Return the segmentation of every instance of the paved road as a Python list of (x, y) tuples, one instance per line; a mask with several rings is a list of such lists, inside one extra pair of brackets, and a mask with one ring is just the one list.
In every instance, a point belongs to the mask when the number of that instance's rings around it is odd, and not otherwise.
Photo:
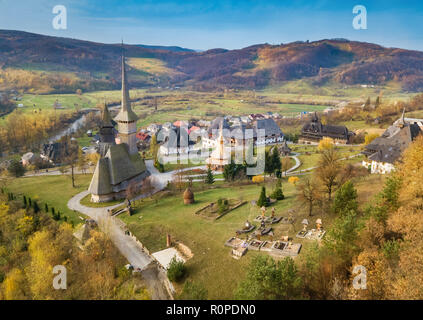
[(152, 260), (149, 255), (142, 250), (132, 237), (125, 235), (125, 232), (117, 218), (112, 217), (107, 213), (107, 209), (111, 209), (120, 205), (117, 205), (105, 208), (94, 208), (81, 205), (80, 201), (89, 194), (89, 191), (83, 191), (69, 200), (68, 207), (73, 210), (83, 213), (96, 221), (101, 229), (109, 235), (116, 246), (122, 254), (126, 257), (130, 264), (137, 268), (143, 269), (152, 262)]

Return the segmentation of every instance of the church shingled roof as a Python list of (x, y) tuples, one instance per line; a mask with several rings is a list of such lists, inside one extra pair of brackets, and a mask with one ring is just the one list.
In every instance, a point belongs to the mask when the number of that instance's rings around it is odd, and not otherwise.
[(308, 122), (303, 126), (302, 131), (302, 135), (312, 134), (323, 137), (326, 136), (333, 138), (348, 139), (349, 133), (350, 135), (348, 128), (344, 126), (330, 125), (323, 125), (315, 112), (312, 117), (312, 120)]
[(101, 195), (108, 194), (112, 192), (112, 188), (110, 182), (110, 178), (108, 162), (107, 158), (100, 158), (98, 162), (91, 181), (89, 188), (89, 192), (92, 194)]
[(144, 161), (138, 153), (130, 156), (127, 145), (122, 144), (108, 146), (109, 148), (105, 156), (98, 161), (97, 166), (93, 175), (89, 189), (90, 193), (100, 195), (108, 194), (113, 192), (113, 187), (125, 181), (127, 181), (145, 172), (146, 168)]
[(278, 136), (283, 135), (282, 131), (281, 130), (277, 124), (273, 119), (257, 119), (255, 125), (255, 129), (257, 130), (264, 129), (265, 131), (265, 136)]
[(102, 116), (101, 123), (102, 127), (114, 127), (113, 121), (111, 117), (106, 103), (104, 103), (102, 110)]
[(420, 128), (417, 124), (410, 124), (400, 122), (401, 126), (393, 125), (388, 128), (382, 135), (382, 136), (375, 139), (368, 145), (367, 145), (362, 153), (369, 157), (367, 159), (379, 162), (394, 163), (401, 157), (402, 153), (417, 136), (422, 132)]

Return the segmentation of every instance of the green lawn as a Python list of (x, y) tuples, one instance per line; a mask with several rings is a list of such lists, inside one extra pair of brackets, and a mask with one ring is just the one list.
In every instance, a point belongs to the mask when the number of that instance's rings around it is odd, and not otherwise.
[[(230, 255), (230, 248), (224, 246), (224, 242), (235, 235), (235, 231), (241, 228), (247, 219), (254, 224), (259, 224), (253, 221), (254, 217), (260, 214), (259, 208), (250, 204), (250, 200), (257, 200), (260, 191), (261, 185), (252, 184), (240, 186), (229, 186), (222, 183), (212, 189), (200, 191), (194, 191), (196, 203), (192, 205), (183, 205), (182, 194), (171, 195), (159, 194), (152, 199), (146, 199), (135, 204), (137, 208), (134, 215), (130, 216), (126, 214), (119, 216), (136, 236), (152, 253), (166, 248), (166, 233), (170, 234), (174, 240), (180, 241), (189, 247), (195, 256), (187, 262), (189, 273), (188, 279), (202, 284), (208, 289), (209, 299), (232, 299), (234, 291), (245, 275), (246, 268), (253, 257), (258, 254), (267, 254), (253, 251), (249, 251), (241, 260), (234, 260)], [(274, 240), (287, 235), (303, 245), (300, 255), (304, 254), (310, 244), (315, 241), (296, 238), (296, 233), (302, 228), (301, 221), (305, 218), (309, 219), (312, 226), (316, 218), (323, 218), (325, 229), (329, 229), (335, 216), (327, 212), (320, 212), (321, 208), (316, 208), (313, 217), (309, 217), (303, 205), (297, 201), (295, 187), (283, 179), (283, 192), (287, 198), (274, 204), (276, 211), (276, 215), (287, 216), (289, 209), (293, 209), (293, 215), (296, 219), (294, 225), (277, 224), (272, 226), (274, 230)], [(195, 215), (195, 211), (220, 198), (247, 200), (247, 204), (230, 212), (220, 219), (214, 221)], [(376, 175), (370, 175), (354, 181), (357, 190), (360, 206), (364, 207), (366, 202), (383, 187), (383, 177)], [(274, 182), (267, 178), (267, 195), (272, 191)], [(271, 206), (267, 210), (267, 216), (271, 213)]]
[(46, 202), (50, 207), (54, 207), (56, 211), (60, 211), (64, 215), (68, 216), (68, 221), (73, 221), (75, 225), (81, 222), (79, 218), (82, 214), (73, 211), (67, 208), (67, 203), (70, 198), (78, 193), (87, 189), (91, 179), (91, 175), (76, 175), (76, 188), (72, 188), (71, 179), (69, 175), (46, 176), (30, 177), (22, 177), (13, 180), (7, 188), (16, 195), (24, 195), (38, 201), (40, 208), (43, 209)]
[[(260, 212), (259, 208), (250, 204), (250, 200), (257, 200), (261, 189), (260, 184), (230, 185), (220, 181), (209, 187), (201, 183), (194, 183), (193, 188), (196, 202), (192, 205), (183, 205), (182, 191), (175, 194), (167, 194), (163, 192), (157, 194), (151, 199), (139, 200), (135, 202), (135, 214), (131, 216), (124, 214), (119, 217), (126, 223), (128, 227), (151, 252), (155, 252), (166, 247), (166, 233), (170, 234), (173, 240), (180, 241), (189, 247), (194, 255), (187, 263), (189, 274), (188, 278), (207, 287), (209, 299), (229, 299), (234, 298), (233, 293), (240, 281), (244, 278), (246, 269), (252, 258), (258, 254), (267, 254), (250, 251), (241, 260), (234, 260), (230, 255), (230, 248), (224, 246), (224, 242), (235, 235), (235, 231), (241, 228), (247, 219), (257, 225), (253, 220)], [(61, 175), (56, 176), (26, 177), (15, 179), (9, 184), (9, 190), (16, 194), (28, 196), (37, 201), (42, 209), (46, 202), (60, 211), (76, 224), (80, 222), (80, 213), (67, 209), (67, 202), (74, 195), (87, 189), (91, 175), (76, 175), (77, 188), (72, 188), (69, 176)], [(277, 216), (287, 216), (290, 209), (294, 210), (293, 214), (296, 220), (293, 226), (278, 224), (274, 225), (274, 240), (286, 235), (304, 245), (300, 255), (303, 255), (311, 241), (295, 238), (295, 234), (302, 228), (301, 222), (303, 218), (308, 218), (306, 211), (296, 198), (297, 190), (284, 177), (283, 182), (283, 192), (287, 198), (274, 204)], [(230, 212), (220, 219), (213, 221), (194, 214), (195, 211), (211, 202), (217, 201), (219, 198), (236, 199), (249, 202), (247, 204)], [(364, 204), (375, 193), (380, 190), (384, 178), (376, 175), (372, 175), (359, 179), (356, 183), (360, 204)], [(316, 213), (310, 220), (312, 224), (317, 217), (324, 218), (325, 229), (329, 228), (334, 217), (327, 213), (317, 213), (320, 209), (316, 208)], [(268, 196), (272, 191), (275, 181), (266, 177), (266, 188)], [(270, 215), (271, 206), (266, 213)], [(89, 199), (83, 199), (85, 205)], [(181, 285), (176, 285), (177, 289), (181, 289)]]
[(103, 202), (97, 203), (91, 202), (91, 194), (89, 194), (83, 198), (80, 203), (85, 206), (94, 208), (98, 208), (107, 207), (119, 204), (123, 202), (125, 200), (115, 200), (107, 202)]
[[(321, 154), (317, 152), (317, 145), (294, 145), (290, 148), (295, 152), (301, 153), (298, 157), (301, 161), (301, 165), (297, 170), (304, 170), (313, 167), (317, 166)], [(358, 154), (361, 150), (363, 146), (336, 146), (338, 153), (340, 158), (346, 158), (353, 155)], [(362, 160), (362, 158), (358, 157), (347, 161), (350, 163), (358, 162)]]
[[(125, 214), (119, 217), (127, 223), (129, 228), (146, 247), (152, 252), (166, 248), (166, 233), (170, 233), (174, 240), (178, 240), (189, 246), (195, 256), (186, 263), (189, 269), (189, 279), (204, 284), (208, 290), (210, 299), (228, 299), (233, 298), (233, 292), (239, 282), (245, 274), (245, 269), (252, 257), (258, 253), (250, 251), (247, 255), (240, 260), (234, 260), (230, 255), (230, 248), (224, 246), (224, 242), (235, 235), (235, 231), (241, 228), (247, 219), (251, 222), (260, 212), (258, 207), (247, 204), (227, 214), (219, 220), (211, 221), (194, 214), (196, 210), (220, 198), (235, 198), (248, 201), (257, 200), (260, 192), (260, 185), (249, 185), (226, 188), (217, 188), (204, 191), (195, 192), (196, 203), (188, 206), (184, 205), (181, 194), (161, 198), (157, 196), (155, 200), (139, 202), (135, 215), (129, 216)], [(277, 215), (286, 214), (288, 209), (292, 207), (295, 199), (295, 191), (293, 186), (286, 182), (282, 185), (287, 199), (278, 202), (275, 206)], [(280, 237), (288, 231), (290, 236), (294, 236), (294, 230), (286, 230), (281, 225), (276, 228), (274, 237)], [(273, 189), (269, 184), (268, 193)]]

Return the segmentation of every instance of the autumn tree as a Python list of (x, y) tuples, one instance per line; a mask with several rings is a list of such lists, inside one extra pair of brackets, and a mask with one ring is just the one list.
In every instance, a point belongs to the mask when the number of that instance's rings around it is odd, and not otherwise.
[(328, 196), (328, 200), (331, 201), (332, 194), (340, 182), (339, 178), (340, 178), (342, 170), (341, 165), (339, 161), (340, 159), (336, 151), (332, 148), (322, 152), (318, 163), (318, 167), (316, 170), (316, 175), (318, 179), (321, 183), (324, 189)]
[(367, 281), (368, 290), (361, 290), (364, 292), (351, 292), (350, 297), (356, 299), (423, 299), (423, 293), (423, 257), (423, 241), (421, 235), (423, 231), (423, 222), (421, 218), (423, 211), (423, 200), (421, 196), (423, 192), (421, 181), (423, 177), (423, 137), (419, 136), (404, 152), (401, 163), (397, 164), (396, 172), (387, 179), (384, 188), (377, 198), (375, 202), (367, 211), (368, 218), (361, 234), (361, 251), (354, 259), (354, 263), (365, 265), (368, 273), (373, 275)]
[(298, 197), (299, 201), (308, 207), (308, 212), (309, 216), (312, 216), (312, 212), (314, 207), (319, 199), (320, 199), (319, 190), (318, 186), (315, 180), (308, 178), (307, 178), (297, 187), (298, 189)]
[(379, 137), (379, 134), (375, 133), (369, 133), (371, 134), (366, 134), (365, 137), (364, 144), (366, 145), (370, 144), (373, 140)]
[(334, 148), (334, 141), (333, 139), (328, 137), (323, 137), (325, 138), (321, 139), (318, 145), (318, 150), (322, 152), (324, 152), (330, 150)]
[(82, 149), (79, 149), (78, 147), (78, 153), (77, 164), (76, 164), (79, 170), (85, 174), (88, 166), (88, 161), (87, 157), (83, 154)]
[(139, 188), (136, 182), (132, 181), (134, 182), (129, 183), (129, 184), (125, 192), (126, 194), (126, 199), (130, 200), (134, 198), (138, 194), (139, 190)]
[(25, 274), (19, 268), (15, 268), (9, 271), (4, 280), (2, 284), (3, 290), (4, 300), (22, 300), (28, 298), (27, 293), (27, 284)]
[(151, 195), (154, 191), (155, 190), (153, 178), (150, 176), (145, 179), (144, 180), (141, 187), (141, 193), (145, 195)]
[(71, 175), (72, 187), (76, 188), (75, 181), (75, 167), (77, 166), (78, 160), (79, 149), (78, 144), (70, 139), (70, 137), (66, 136), (61, 139), (61, 143), (63, 147), (61, 149), (61, 155), (60, 157), (62, 161), (62, 164), (69, 165), (71, 170)]
[(282, 172), (285, 172), (285, 177), (286, 175), (286, 173), (289, 168), (290, 170), (291, 164), (291, 158), (287, 157), (283, 157), (281, 161), (281, 166)]

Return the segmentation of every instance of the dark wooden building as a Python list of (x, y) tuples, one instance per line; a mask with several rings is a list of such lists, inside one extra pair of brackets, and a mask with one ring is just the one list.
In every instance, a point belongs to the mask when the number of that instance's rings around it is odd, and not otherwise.
[(303, 126), (299, 139), (299, 143), (318, 143), (322, 138), (327, 137), (331, 138), (336, 142), (334, 143), (346, 144), (350, 143), (354, 133), (349, 131), (347, 127), (343, 126), (329, 125), (324, 125), (318, 117), (316, 111), (312, 117), (311, 121), (310, 121)]

